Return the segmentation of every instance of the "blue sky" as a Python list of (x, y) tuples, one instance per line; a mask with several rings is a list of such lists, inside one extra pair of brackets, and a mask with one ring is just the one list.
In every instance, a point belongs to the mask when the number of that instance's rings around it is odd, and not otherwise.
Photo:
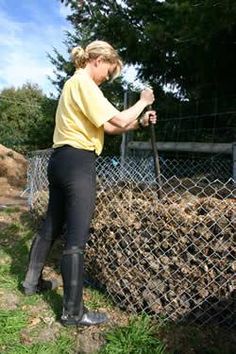
[(7, 87), (18, 87), (27, 82), (37, 83), (43, 90), (45, 94), (56, 93), (47, 76), (53, 77), (53, 66), (47, 57), (47, 53), (52, 53), (54, 47), (61, 53), (68, 57), (64, 43), (65, 37), (65, 31), (70, 30), (70, 24), (66, 19), (69, 10), (57, 0), (0, 0), (0, 90)]
[[(65, 19), (69, 13), (69, 9), (63, 5), (57, 0), (0, 0), (0, 92), (3, 88), (14, 87), (19, 87), (27, 82), (36, 83), (42, 88), (44, 93), (48, 95), (57, 93), (47, 76), (54, 78), (53, 70), (55, 69), (47, 56), (47, 53), (52, 54), (54, 47), (67, 58), (69, 57), (66, 47), (63, 43), (65, 39), (65, 32), (72, 30), (70, 23)], [(131, 82), (135, 79), (136, 73), (134, 68), (124, 69), (126, 79)]]

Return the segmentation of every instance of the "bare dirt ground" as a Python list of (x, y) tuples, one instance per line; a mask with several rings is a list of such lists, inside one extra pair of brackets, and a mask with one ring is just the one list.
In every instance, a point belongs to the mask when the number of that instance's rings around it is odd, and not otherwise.
[(2, 209), (6, 207), (16, 206), (17, 207), (21, 207), (25, 209), (27, 208), (27, 196), (24, 190), (15, 188), (10, 186), (11, 185), (0, 185), (0, 209)]

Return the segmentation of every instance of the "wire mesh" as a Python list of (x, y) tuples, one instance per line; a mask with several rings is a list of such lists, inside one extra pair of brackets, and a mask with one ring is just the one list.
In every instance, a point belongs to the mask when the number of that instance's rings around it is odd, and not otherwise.
[[(122, 308), (133, 313), (144, 311), (154, 316), (178, 322), (198, 323), (202, 325), (213, 323), (225, 325), (231, 328), (235, 326), (235, 288), (236, 253), (235, 240), (236, 218), (235, 185), (230, 176), (232, 165), (225, 160), (203, 161), (184, 161), (161, 159), (162, 183), (163, 199), (158, 199), (158, 187), (155, 183), (153, 163), (151, 158), (136, 159), (132, 158), (122, 161), (118, 158), (97, 158), (97, 198), (96, 209), (90, 232), (90, 238), (86, 255), (86, 271), (90, 280), (95, 284), (105, 289), (110, 298)], [(30, 192), (29, 203), (35, 216), (44, 216), (48, 199), (47, 164), (51, 150), (33, 153), (29, 159), (28, 183)]]

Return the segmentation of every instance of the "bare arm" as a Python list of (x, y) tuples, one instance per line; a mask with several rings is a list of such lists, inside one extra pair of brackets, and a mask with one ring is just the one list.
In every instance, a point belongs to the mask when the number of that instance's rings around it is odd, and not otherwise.
[(109, 122), (106, 122), (104, 125), (104, 131), (108, 134), (120, 134), (127, 131), (132, 130), (138, 129), (138, 123), (136, 119), (135, 121), (126, 126), (127, 127), (121, 128), (116, 126)]
[(135, 123), (139, 115), (141, 114), (145, 107), (146, 107), (154, 102), (154, 95), (152, 89), (148, 88), (142, 91), (140, 95), (140, 98), (134, 105), (127, 109), (120, 112), (115, 116), (110, 119), (109, 122), (113, 125), (118, 128), (125, 129), (131, 125), (135, 130)]
[[(130, 123), (130, 124), (123, 128), (120, 128), (112, 124), (111, 121), (105, 123), (104, 125), (104, 129), (107, 134), (120, 134), (124, 132), (126, 132), (130, 130), (135, 130), (139, 128), (140, 127), (137, 118), (136, 120)], [(147, 111), (141, 118), (141, 123), (143, 128), (148, 126), (151, 123), (156, 124), (157, 119), (156, 112), (154, 111)]]

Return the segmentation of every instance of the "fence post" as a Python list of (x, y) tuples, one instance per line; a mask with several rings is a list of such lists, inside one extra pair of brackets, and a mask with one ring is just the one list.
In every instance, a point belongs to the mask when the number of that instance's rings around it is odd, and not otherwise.
[(233, 161), (233, 179), (236, 184), (236, 143), (235, 141), (232, 145), (232, 149)]
[[(121, 164), (123, 167), (125, 159), (127, 155), (127, 133), (122, 133), (122, 140), (120, 148), (121, 158)], [(125, 110), (126, 109), (128, 108), (128, 89), (126, 89), (124, 93), (124, 102), (123, 106)]]

